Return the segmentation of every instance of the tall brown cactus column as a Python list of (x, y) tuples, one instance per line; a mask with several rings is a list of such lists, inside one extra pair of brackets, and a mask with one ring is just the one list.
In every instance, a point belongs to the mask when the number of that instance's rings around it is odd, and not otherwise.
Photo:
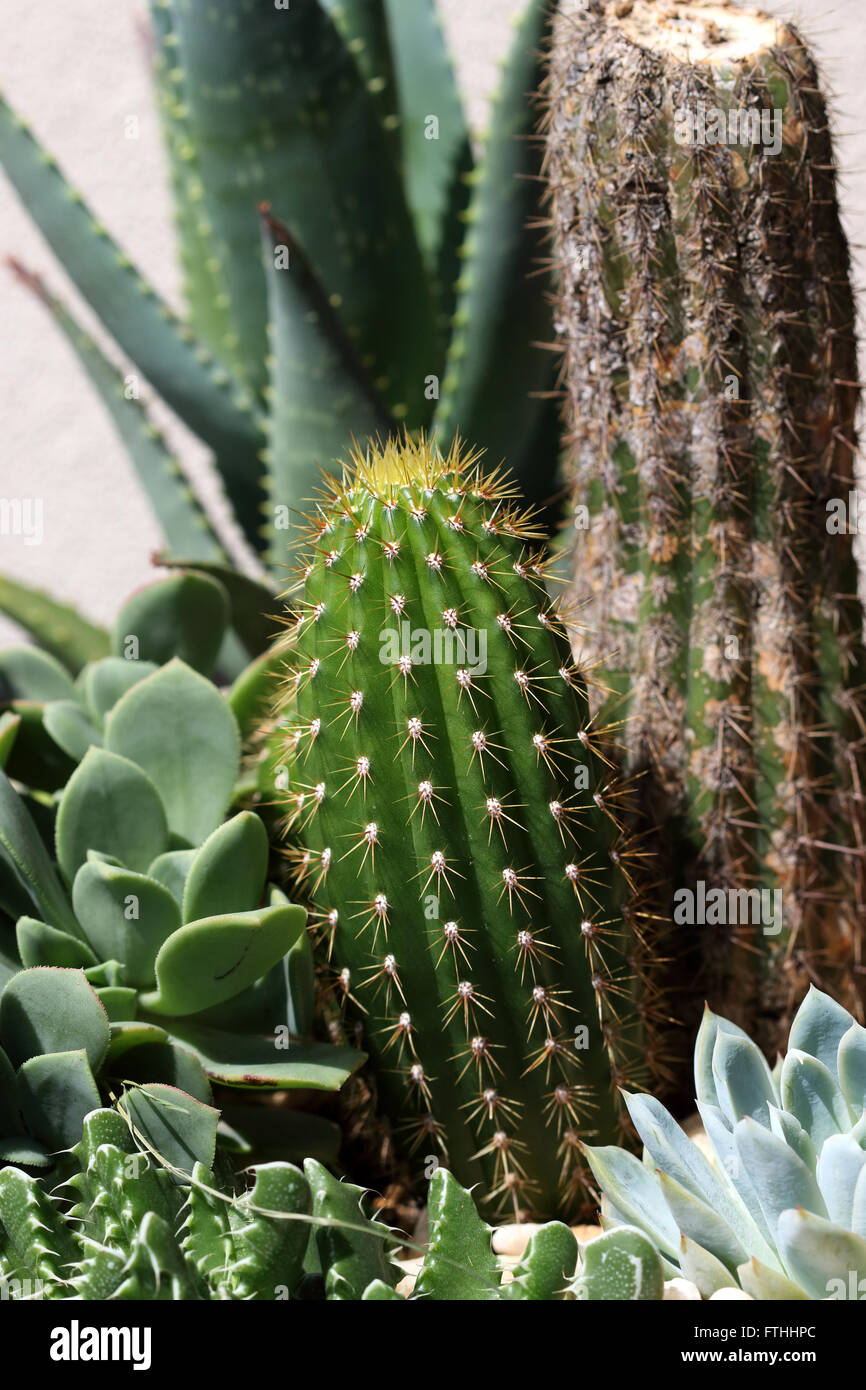
[[(624, 767), (637, 775), (659, 917), (673, 920), (675, 954), (700, 953), (702, 989), (716, 1007), (771, 1028), (812, 978), (849, 1002), (863, 989), (866, 666), (848, 507), (853, 484), (857, 366), (848, 246), (840, 224), (827, 112), (812, 57), (796, 29), (730, 4), (563, 0), (558, 18), (549, 81), (548, 150), (574, 498), (574, 580), (613, 713), (624, 720)], [(767, 890), (762, 904), (743, 890)]]

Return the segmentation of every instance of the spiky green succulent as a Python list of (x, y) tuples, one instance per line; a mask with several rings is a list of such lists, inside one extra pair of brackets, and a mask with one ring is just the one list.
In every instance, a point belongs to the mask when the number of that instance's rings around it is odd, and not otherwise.
[[(10, 1300), (275, 1300), (402, 1301), (396, 1287), (402, 1271), (394, 1258), (406, 1239), (366, 1215), (362, 1189), (333, 1177), (320, 1163), (308, 1158), (302, 1169), (281, 1161), (249, 1169), (250, 1184), (239, 1193), (199, 1160), (187, 1175), (157, 1161), (136, 1142), (135, 1129), (114, 1109), (89, 1113), (79, 1142), (68, 1154), (63, 1184), (52, 1188), (11, 1166), (0, 1173), (0, 1294)], [(443, 1168), (432, 1177), (430, 1201), (431, 1235), (410, 1299), (440, 1301), (534, 1300), (661, 1297), (661, 1264), (651, 1244), (636, 1231), (611, 1234), (590, 1245), (576, 1278), (578, 1246), (569, 1228), (555, 1222), (536, 1230), (509, 1284), (491, 1247), (491, 1230), (478, 1215), (470, 1195)]]
[[(0, 1043), (5, 1095), (0, 1133), (7, 1159), (47, 1163), (55, 1150), (74, 1142), (84, 1114), (123, 1082), (171, 1082), (207, 1104), (211, 1079), (240, 1087), (337, 1089), (358, 1064), (361, 1054), (312, 1041), (315, 979), (303, 913), (270, 881), (268, 835), (256, 805), (255, 777), (241, 769), (241, 728), (254, 727), (274, 676), (265, 656), (225, 694), (202, 674), (216, 663), (228, 622), (222, 587), (209, 577), (183, 573), (137, 592), (118, 616), (114, 654), (85, 665), (75, 682), (57, 661), (34, 647), (0, 652), (0, 676), (7, 717), (0, 738), (0, 931)], [(274, 1133), (292, 1145), (293, 1113), (275, 1108), (255, 1114), (257, 1131), (269, 1116)]]
[[(220, 534), (140, 403), (140, 374), (211, 450), (230, 505), (251, 546), (269, 551), (280, 583), (290, 515), (308, 500), (324, 469), (358, 438), (434, 426), (445, 443), (459, 430), (510, 463), (534, 500), (555, 491), (558, 445), (552, 358), (537, 346), (553, 338), (540, 210), (542, 191), (532, 92), (538, 83), (547, 18), (547, 0), (529, 0), (515, 38), (483, 153), (477, 165), (434, 6), (429, 0), (309, 0), (280, 7), (267, 0), (152, 0), (155, 79), (173, 184), (187, 313), (180, 320), (149, 286), (15, 112), (0, 102), (0, 162), (25, 206), (135, 372), (123, 374), (38, 279), (16, 265), (19, 276), (44, 299), (113, 417), (173, 554), (212, 565), (228, 564)], [(0, 605), (46, 640), (93, 642), (94, 629), (18, 586), (3, 584)]]
[(586, 1155), (603, 1195), (603, 1224), (631, 1223), (650, 1236), (667, 1263), (696, 1283), (705, 1298), (724, 1287), (740, 1287), (756, 1299), (862, 1299), (866, 1286), (866, 1032), (839, 1003), (813, 987), (800, 1007), (791, 1027), (787, 1053), (771, 1071), (760, 1050), (739, 1027), (707, 1010), (697, 1038), (693, 1063), (698, 1107), (711, 1150), (710, 1156), (688, 1138), (663, 1106), (650, 1095), (627, 1094), (624, 1101), (645, 1147), (643, 1163), (622, 1149), (589, 1147)]
[(615, 1082), (640, 1074), (649, 1044), (641, 1029), (654, 1010), (642, 987), (641, 938), (628, 888), (629, 846), (617, 834), (621, 792), (605, 765), (605, 738), (588, 716), (584, 679), (572, 660), (562, 624), (546, 591), (537, 529), (501, 478), (485, 478), (473, 456), (455, 449), (447, 458), (425, 440), (361, 453), (324, 498), (313, 521), (313, 542), (297, 599), (300, 611), (287, 696), (296, 702), (289, 818), (301, 843), (291, 854), (300, 888), (313, 903), (327, 991), (347, 1012), (375, 1061), (377, 1092), (403, 1151), (419, 1166), (427, 1154), (441, 1153), (462, 1183), (480, 1182), (491, 1209), (557, 1213), (579, 1196), (578, 1139), (616, 1133)]
[(866, 657), (850, 516), (858, 374), (848, 245), (840, 222), (830, 122), (811, 53), (797, 30), (754, 11), (690, 0), (664, 11), (647, 0), (587, 5), (563, 0), (556, 23), (549, 85), (548, 151), (556, 256), (561, 275), (558, 316), (567, 361), (568, 424), (574, 487), (575, 600), (584, 601), (590, 652), (599, 659), (599, 681), (611, 691), (607, 718), (622, 717), (624, 773), (636, 774), (657, 913), (671, 920), (678, 890), (718, 893), (704, 925), (689, 928), (688, 903), (681, 898), (675, 952), (703, 960), (705, 994), (747, 1026), (761, 1023), (769, 1039), (774, 1021), (789, 1014), (812, 977), (856, 1008), (866, 918), (862, 850), (865, 829)]

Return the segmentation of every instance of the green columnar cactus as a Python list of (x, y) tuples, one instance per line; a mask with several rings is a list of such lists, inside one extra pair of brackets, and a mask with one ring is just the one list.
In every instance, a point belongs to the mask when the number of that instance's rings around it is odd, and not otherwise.
[(779, 890), (781, 922), (742, 897), (713, 908), (703, 931), (708, 994), (742, 1019), (786, 1013), (811, 976), (833, 982), (852, 1004), (862, 958), (866, 659), (851, 537), (834, 522), (851, 497), (857, 371), (848, 247), (837, 214), (835, 165), (824, 100), (809, 51), (795, 29), (760, 14), (697, 0), (662, 11), (647, 0), (625, 5), (564, 0), (558, 17), (549, 82), (548, 167), (561, 287), (558, 315), (565, 352), (575, 511), (575, 598), (587, 601), (586, 619), (612, 710), (625, 720), (625, 773), (637, 773), (648, 824), (659, 826), (657, 912), (670, 918), (673, 890), (702, 881), (713, 891)]
[(289, 819), (302, 843), (291, 855), (320, 929), (320, 954), (333, 998), (347, 1004), (375, 1060), (378, 1091), (404, 1153), (443, 1156), (462, 1182), (482, 1182), (491, 1210), (546, 1213), (569, 1209), (579, 1177), (576, 1146), (581, 1133), (615, 1134), (618, 1122), (611, 1084), (640, 1069), (636, 1015), (652, 1013), (640, 991), (639, 939), (621, 925), (617, 882), (626, 894), (630, 849), (618, 837), (621, 791), (608, 774), (603, 736), (589, 718), (583, 681), (546, 590), (535, 525), (500, 478), (484, 478), (471, 454), (408, 442), (360, 454), (319, 506), (301, 588), (290, 696), (297, 699)]
[(711, 1157), (686, 1137), (667, 1110), (650, 1095), (630, 1094), (625, 1099), (635, 1126), (645, 1145), (644, 1163), (623, 1150), (591, 1147), (586, 1155), (603, 1195), (602, 1223), (615, 1228), (628, 1221), (649, 1235), (670, 1267), (696, 1283), (705, 1297), (723, 1287), (740, 1287), (757, 1299), (863, 1299), (866, 1275), (866, 1031), (832, 998), (812, 988), (795, 1015), (785, 1055), (771, 1071), (758, 1048), (740, 1028), (706, 1010), (695, 1046), (694, 1071), (698, 1106), (711, 1147)]
[[(121, 371), (37, 278), (15, 263), (17, 278), (43, 299), (112, 417), (173, 554), (212, 565), (223, 560), (223, 545), (197, 494), (139, 402), (139, 373), (210, 449), (234, 515), (252, 547), (269, 552), (276, 583), (283, 583), (287, 517), (308, 503), (324, 468), (356, 439), (434, 426), (443, 442), (461, 432), (510, 463), (532, 501), (548, 500), (557, 488), (559, 450), (552, 355), (537, 346), (553, 339), (535, 104), (548, 22), (549, 0), (527, 0), (493, 108), (489, 134), (477, 164), (433, 0), (309, 0), (286, 6), (263, 0), (151, 0), (155, 81), (174, 192), (187, 315), (179, 319), (148, 285), (16, 113), (0, 100), (0, 161), (14, 189), (135, 372)], [(21, 621), (92, 647), (94, 632), (42, 596), (3, 582), (0, 606)]]
[[(307, 1159), (303, 1170), (281, 1161), (251, 1168), (251, 1183), (241, 1193), (233, 1190), (200, 1161), (185, 1176), (171, 1171), (142, 1150), (125, 1119), (115, 1110), (95, 1110), (85, 1118), (81, 1138), (67, 1156), (65, 1181), (51, 1188), (11, 1166), (0, 1173), (0, 1297), (11, 1300), (299, 1300), (404, 1301), (395, 1287), (402, 1273), (394, 1258), (405, 1239), (365, 1214), (361, 1189), (333, 1177), (316, 1161)], [(633, 1296), (622, 1279), (615, 1295), (592, 1273), (585, 1255), (581, 1272), (586, 1285), (573, 1284), (578, 1251), (572, 1232), (555, 1222), (537, 1229), (509, 1284), (491, 1247), (491, 1231), (476, 1212), (470, 1195), (442, 1168), (431, 1181), (431, 1236), (410, 1301), (536, 1300)], [(626, 1231), (603, 1236), (610, 1264), (628, 1260), (636, 1237), (647, 1244), (646, 1283), (662, 1265), (652, 1246), (639, 1233)]]

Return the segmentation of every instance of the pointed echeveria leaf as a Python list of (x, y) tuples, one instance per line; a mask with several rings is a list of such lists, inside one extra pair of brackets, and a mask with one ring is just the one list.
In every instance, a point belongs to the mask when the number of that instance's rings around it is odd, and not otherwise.
[(843, 1036), (839, 1044), (837, 1059), (839, 1082), (843, 1093), (855, 1116), (859, 1116), (866, 1108), (866, 1029), (854, 1021), (850, 1028)]
[(789, 1049), (782, 1068), (781, 1094), (783, 1107), (797, 1118), (808, 1134), (817, 1152), (830, 1136), (846, 1130), (850, 1127), (850, 1111), (833, 1074), (824, 1064), (806, 1053)]
[(779, 1138), (751, 1119), (743, 1119), (735, 1128), (735, 1142), (741, 1161), (749, 1172), (770, 1229), (775, 1235), (778, 1221), (782, 1212), (789, 1208), (800, 1206), (822, 1217), (827, 1217), (826, 1205), (814, 1176), (803, 1161)]
[(842, 1038), (849, 1030), (854, 1020), (846, 1010), (828, 995), (811, 985), (808, 992), (799, 1008), (791, 1025), (788, 1043), (788, 1051), (797, 1050), (816, 1058), (830, 1071), (834, 1078), (838, 1081), (837, 1062), (838, 1049)]
[(866, 1286), (866, 1240), (841, 1227), (806, 1210), (793, 1208), (780, 1214), (778, 1226), (778, 1245), (788, 1274), (814, 1299), (860, 1299)]
[(866, 1169), (866, 1153), (849, 1133), (832, 1136), (825, 1142), (818, 1159), (816, 1177), (825, 1201), (830, 1220), (846, 1228), (852, 1228), (855, 1193), (860, 1177)]
[(752, 1041), (721, 1030), (717, 1031), (712, 1060), (713, 1077), (721, 1109), (732, 1124), (747, 1116), (769, 1126), (768, 1106), (776, 1104), (777, 1096), (770, 1070), (761, 1052)]
[(749, 1041), (748, 1034), (738, 1026), (715, 1014), (706, 1005), (695, 1044), (694, 1057), (694, 1072), (697, 1101), (721, 1109), (713, 1071), (713, 1055), (719, 1030), (734, 1036)]

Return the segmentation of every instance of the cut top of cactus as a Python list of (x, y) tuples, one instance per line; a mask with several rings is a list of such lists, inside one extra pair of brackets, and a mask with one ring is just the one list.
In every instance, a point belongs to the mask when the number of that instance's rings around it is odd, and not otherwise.
[(694, 0), (689, 4), (663, 8), (651, 0), (637, 0), (626, 8), (619, 0), (611, 0), (609, 22), (618, 23), (627, 39), (650, 51), (689, 63), (707, 63), (718, 67), (731, 62), (739, 62), (753, 54), (778, 45), (780, 27), (779, 20), (762, 13), (711, 0)]

